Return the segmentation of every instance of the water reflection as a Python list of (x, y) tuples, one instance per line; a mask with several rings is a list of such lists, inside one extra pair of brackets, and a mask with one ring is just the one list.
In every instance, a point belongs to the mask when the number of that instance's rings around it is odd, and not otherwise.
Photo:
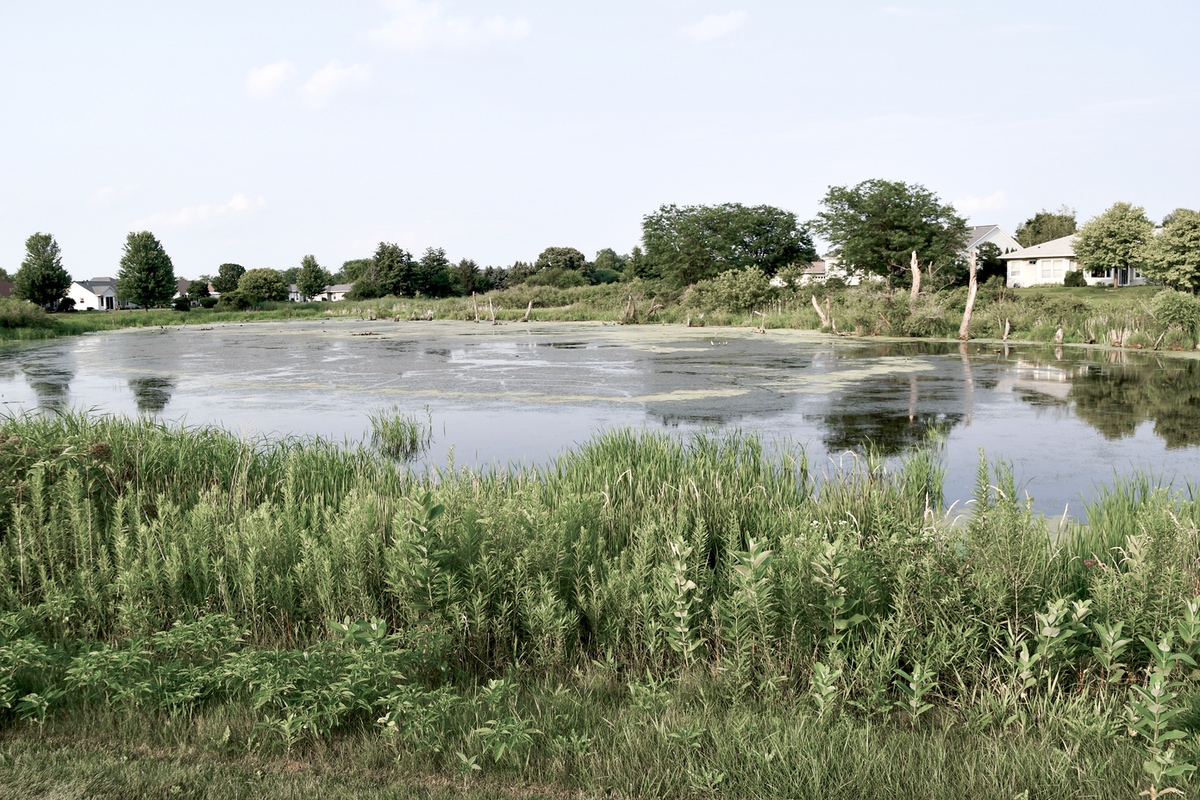
[(68, 404), (70, 384), (75, 376), (75, 361), (69, 355), (61, 352), (42, 352), (26, 353), (20, 364), (20, 368), (27, 384), (34, 392), (38, 401), (38, 408), (42, 410), (65, 410)]
[(167, 377), (155, 376), (131, 377), (128, 382), (130, 388), (133, 393), (139, 413), (146, 414), (160, 414), (165, 408), (171, 398), (171, 394), (175, 387), (174, 379)]
[(1160, 362), (1132, 363), (1084, 366), (1073, 376), (1069, 397), (1074, 403), (1077, 416), (1086, 421), (1110, 440), (1131, 436), (1139, 424), (1146, 421), (1153, 422), (1155, 433), (1163, 439), (1168, 448), (1180, 448), (1200, 443), (1200, 363), (1190, 360), (1171, 359)]

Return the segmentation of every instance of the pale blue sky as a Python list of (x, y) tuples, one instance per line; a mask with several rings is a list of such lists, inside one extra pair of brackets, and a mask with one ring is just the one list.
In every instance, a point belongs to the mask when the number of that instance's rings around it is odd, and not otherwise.
[(641, 217), (664, 203), (768, 203), (812, 218), (828, 186), (881, 178), (924, 184), (977, 224), (998, 223), (1009, 230), (1043, 207), (1075, 206), (1082, 221), (1121, 199), (1143, 205), (1155, 220), (1177, 207), (1200, 207), (1200, 71), (1195, 64), (1200, 2), (1027, 2), (660, 0), (587, 4), (545, 0), (290, 0), (286, 2), (0, 2), (0, 140), (5, 155), (0, 180), (0, 265), (16, 271), (29, 233), (53, 232), (73, 276), (114, 275), (127, 232), (149, 228), (161, 239), (182, 277), (214, 272), (222, 261), (287, 269), (309, 252), (331, 269), (390, 240), (418, 254), (431, 245), (487, 266), (533, 259), (547, 245), (628, 252), (639, 240)]

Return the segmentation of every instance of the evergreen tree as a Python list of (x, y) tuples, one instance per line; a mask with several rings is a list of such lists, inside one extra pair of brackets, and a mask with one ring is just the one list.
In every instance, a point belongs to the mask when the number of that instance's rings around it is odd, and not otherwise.
[(174, 273), (172, 261), (154, 235), (150, 231), (129, 232), (120, 263), (116, 286), (117, 297), (123, 302), (135, 304), (144, 308), (166, 305), (170, 301), (176, 290)]
[(300, 293), (306, 299), (314, 297), (324, 292), (325, 288), (330, 282), (330, 276), (327, 270), (320, 266), (313, 255), (305, 255), (302, 260), (296, 283)]
[(60, 249), (52, 234), (36, 233), (26, 239), (26, 256), (13, 279), (15, 296), (43, 307), (50, 307), (66, 295), (72, 282), (71, 278), (62, 265)]

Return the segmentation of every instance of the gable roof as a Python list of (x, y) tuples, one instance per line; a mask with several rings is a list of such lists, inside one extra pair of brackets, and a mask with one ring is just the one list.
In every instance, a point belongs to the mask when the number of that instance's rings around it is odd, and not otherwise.
[(968, 229), (967, 242), (966, 249), (973, 249), (993, 231), (998, 229), (998, 225), (984, 225), (982, 226), (975, 226)]
[(1075, 258), (1074, 246), (1077, 234), (1072, 234), (1063, 237), (1008, 253), (1001, 256), (1001, 260), (1011, 260), (1020, 259), (1035, 260), (1041, 258)]
[(115, 280), (109, 277), (99, 277), (89, 280), (77, 280), (72, 283), (80, 286), (95, 295), (100, 296), (110, 289), (116, 294)]

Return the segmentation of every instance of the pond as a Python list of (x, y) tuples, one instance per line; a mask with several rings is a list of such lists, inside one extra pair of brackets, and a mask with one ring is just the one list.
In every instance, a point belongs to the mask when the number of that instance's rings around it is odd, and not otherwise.
[(896, 456), (923, 440), (930, 425), (943, 430), (948, 503), (970, 498), (981, 447), (990, 459), (1007, 459), (1043, 514), (1081, 516), (1081, 501), (1118, 476), (1141, 470), (1181, 487), (1200, 470), (1200, 361), (1187, 357), (1092, 348), (834, 338), (803, 332), (564, 323), (493, 325), (465, 323), (331, 320), (132, 330), (5, 346), (0, 352), (0, 401), (8, 415), (35, 409), (87, 409), (97, 413), (146, 414), (191, 425), (213, 423), (245, 435), (312, 435), (360, 441), (369, 429), (368, 413), (392, 405), (432, 420), (434, 443), (426, 461), (475, 466), (542, 463), (603, 429), (630, 426), (684, 433), (715, 427), (754, 431), (767, 443), (791, 442), (803, 447), (817, 472), (854, 458), (867, 442), (885, 456)]

